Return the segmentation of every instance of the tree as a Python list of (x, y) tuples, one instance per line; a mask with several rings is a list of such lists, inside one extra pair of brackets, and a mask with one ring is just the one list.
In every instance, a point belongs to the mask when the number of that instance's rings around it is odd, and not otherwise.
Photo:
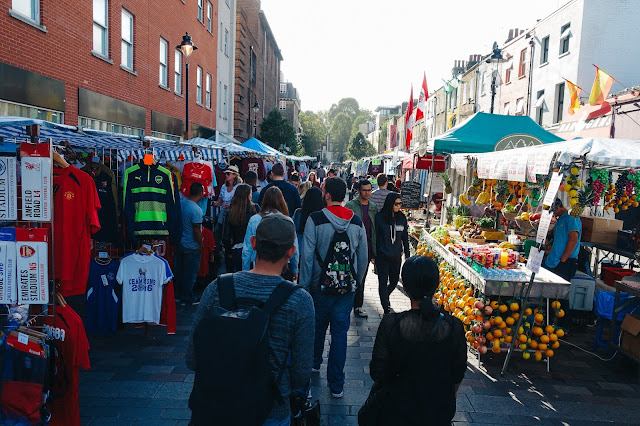
[(360, 114), (360, 108), (358, 103), (356, 99), (352, 98), (343, 98), (336, 104), (332, 105), (328, 112), (328, 121), (332, 124), (335, 119), (340, 113), (344, 113), (349, 116), (352, 121)]
[(361, 110), (360, 114), (355, 118), (352, 125), (351, 136), (352, 138), (356, 136), (359, 131), (359, 125), (369, 122), (373, 122), (374, 120), (373, 114), (367, 110)]
[(345, 153), (350, 140), (352, 124), (352, 119), (345, 112), (339, 112), (333, 120), (330, 130), (331, 141), (333, 142), (332, 151), (338, 153), (343, 154)]
[(260, 125), (260, 133), (259, 137), (261, 141), (274, 148), (281, 151), (286, 147), (289, 148), (288, 154), (296, 155), (299, 149), (299, 145), (296, 139), (296, 134), (294, 129), (289, 124), (287, 120), (282, 115), (278, 109), (274, 108), (269, 112), (267, 116)]
[(372, 156), (376, 154), (376, 151), (372, 145), (367, 141), (362, 133), (358, 132), (354, 138), (350, 142), (348, 149), (349, 158), (354, 160), (358, 160), (362, 158)]
[(378, 142), (378, 151), (381, 153), (385, 151), (388, 137), (388, 121), (385, 121), (382, 126)]
[(302, 129), (302, 147), (304, 150), (305, 155), (316, 156), (318, 152), (326, 141), (327, 128), (321, 113), (315, 113), (311, 111), (306, 111), (304, 112), (300, 112), (299, 117), (300, 125)]

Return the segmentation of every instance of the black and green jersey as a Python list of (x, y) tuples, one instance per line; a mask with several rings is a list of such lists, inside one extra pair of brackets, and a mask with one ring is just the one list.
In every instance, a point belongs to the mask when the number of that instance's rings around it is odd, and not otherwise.
[(182, 228), (180, 201), (177, 187), (170, 171), (163, 167), (158, 165), (147, 166), (140, 163), (129, 168), (125, 171), (124, 180), (123, 200), (126, 230), (128, 239), (133, 240), (158, 238), (162, 239), (168, 236), (174, 242), (178, 242), (181, 236)]

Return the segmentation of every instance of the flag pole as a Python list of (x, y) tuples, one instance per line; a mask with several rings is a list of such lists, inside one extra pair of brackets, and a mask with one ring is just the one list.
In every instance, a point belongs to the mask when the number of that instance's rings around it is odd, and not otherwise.
[(581, 88), (581, 87), (574, 83), (563, 77), (562, 77), (565, 81), (573, 85), (579, 89), (583, 92), (585, 92), (585, 90)]

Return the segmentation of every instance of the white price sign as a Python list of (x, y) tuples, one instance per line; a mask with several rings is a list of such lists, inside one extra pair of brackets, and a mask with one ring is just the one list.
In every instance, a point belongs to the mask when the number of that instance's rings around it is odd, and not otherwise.
[(508, 180), (510, 181), (525, 182), (526, 178), (527, 168), (527, 162), (528, 160), (526, 156), (522, 155), (520, 156), (516, 156), (511, 159), (508, 170)]
[(543, 206), (551, 206), (555, 200), (559, 187), (563, 179), (563, 175), (558, 172), (554, 172), (553, 174), (543, 201)]
[(552, 212), (545, 210), (541, 214), (541, 218), (539, 223), (537, 236), (536, 238), (536, 242), (541, 244), (544, 243), (548, 233), (552, 217)]
[(554, 152), (547, 152), (543, 153), (539, 153), (535, 156), (534, 161), (535, 166), (534, 170), (536, 174), (547, 175), (549, 171), (550, 164), (555, 154)]
[(537, 274), (542, 266), (542, 260), (544, 255), (544, 251), (539, 251), (536, 247), (532, 247), (530, 251), (529, 258), (527, 264), (527, 268), (533, 272)]

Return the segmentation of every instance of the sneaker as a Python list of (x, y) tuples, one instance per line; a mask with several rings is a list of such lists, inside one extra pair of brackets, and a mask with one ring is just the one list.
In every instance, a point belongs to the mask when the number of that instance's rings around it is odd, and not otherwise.
[(312, 369), (312, 373), (318, 373), (320, 372), (320, 368), (319, 367), (317, 368), (313, 367)]
[(338, 399), (338, 398), (342, 398), (344, 395), (344, 391), (337, 392), (331, 391), (331, 393), (332, 397)]
[(199, 305), (200, 301), (200, 300), (198, 297), (197, 299), (193, 299), (195, 300), (191, 303), (192, 306)]
[(367, 312), (361, 307), (357, 308), (355, 308), (354, 311), (355, 315), (362, 318), (367, 318), (368, 316)]

